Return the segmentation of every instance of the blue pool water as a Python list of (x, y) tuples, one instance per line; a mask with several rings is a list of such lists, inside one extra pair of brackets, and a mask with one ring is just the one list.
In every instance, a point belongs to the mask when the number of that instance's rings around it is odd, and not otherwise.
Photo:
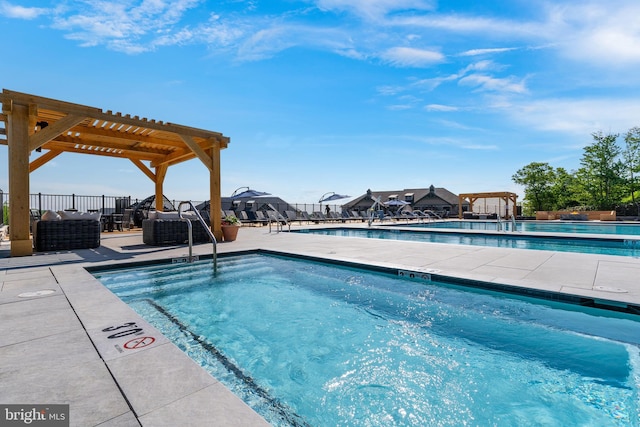
[[(616, 223), (595, 223), (591, 222), (585, 223), (574, 222), (524, 221), (516, 221), (516, 231), (521, 232), (538, 232), (596, 234), (629, 235), (636, 236), (640, 236), (640, 224)], [(419, 228), (423, 228), (477, 230), (486, 230), (497, 231), (497, 221), (447, 221), (443, 222), (433, 222), (414, 224), (408, 226)], [(510, 221), (502, 221), (503, 230), (509, 231), (513, 231), (513, 223)]]
[(325, 229), (303, 229), (294, 232), (328, 235), (332, 236), (368, 238), (454, 244), (508, 248), (543, 250), (627, 256), (640, 256), (640, 239), (626, 239), (610, 237), (606, 238), (566, 237), (557, 237), (511, 234), (492, 234), (447, 232), (443, 230), (436, 232), (423, 231), (399, 230), (391, 228), (327, 228)]
[(103, 283), (275, 426), (494, 426), (637, 426), (640, 408), (640, 324), (635, 316), (553, 302), (513, 297), (486, 291), (473, 291), (443, 283), (410, 280), (384, 273), (266, 255), (246, 255), (220, 259), (215, 277), (210, 262), (157, 266), (95, 273)]

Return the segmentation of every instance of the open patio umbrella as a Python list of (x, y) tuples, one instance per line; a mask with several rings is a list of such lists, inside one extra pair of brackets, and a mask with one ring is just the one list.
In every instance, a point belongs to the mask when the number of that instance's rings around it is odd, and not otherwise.
[(345, 195), (341, 195), (334, 192), (329, 192), (327, 193), (326, 193), (322, 196), (321, 197), (318, 203), (322, 203), (326, 201), (331, 201), (350, 197), (352, 196)]
[[(233, 199), (236, 198), (253, 197), (257, 197), (269, 195), (272, 193), (263, 192), (251, 189), (248, 187), (241, 187), (237, 189), (236, 189), (230, 197)], [(243, 190), (244, 189), (245, 190), (239, 193), (238, 192), (239, 190)]]

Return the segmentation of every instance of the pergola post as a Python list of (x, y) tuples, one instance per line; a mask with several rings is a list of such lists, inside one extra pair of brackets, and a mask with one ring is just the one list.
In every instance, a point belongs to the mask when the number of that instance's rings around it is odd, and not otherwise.
[(211, 229), (217, 241), (222, 241), (222, 222), (221, 187), (221, 173), (220, 169), (221, 161), (221, 147), (219, 142), (216, 142), (210, 151), (211, 163), (212, 161), (210, 172), (210, 207)]
[(3, 110), (8, 119), (7, 124), (9, 172), (9, 223), (11, 250), (11, 256), (23, 256), (32, 255), (33, 249), (30, 233), (30, 215), (29, 190), (30, 186), (29, 173), (29, 136), (30, 110), (29, 105), (13, 104), (7, 106), (3, 105)]
[(163, 164), (156, 167), (155, 180), (154, 178), (155, 190), (155, 205), (156, 211), (164, 211), (164, 200), (163, 185), (166, 174), (168, 169), (167, 165)]

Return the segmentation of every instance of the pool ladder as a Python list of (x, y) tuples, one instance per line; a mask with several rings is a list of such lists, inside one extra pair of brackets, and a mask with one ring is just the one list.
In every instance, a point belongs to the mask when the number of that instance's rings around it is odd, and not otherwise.
[(276, 232), (278, 233), (284, 230), (284, 225), (287, 225), (289, 231), (291, 231), (291, 225), (289, 221), (277, 211), (273, 211), (268, 213), (268, 219), (269, 233), (273, 232), (272, 231), (272, 223), (274, 223), (276, 227)]
[[(500, 215), (497, 215), (497, 231), (503, 231), (503, 227), (504, 228), (502, 219)], [(514, 215), (512, 214), (510, 218), (512, 232), (516, 232), (516, 220)]]
[(180, 208), (184, 205), (188, 205), (191, 211), (193, 211), (201, 224), (208, 234), (212, 242), (213, 248), (213, 266), (214, 274), (218, 273), (217, 272), (217, 241), (214, 235), (210, 229), (206, 224), (199, 211), (195, 207), (191, 201), (181, 201), (178, 207), (178, 213), (180, 218), (186, 221), (188, 229), (188, 237), (189, 251), (188, 262), (192, 262), (195, 260), (193, 256), (193, 247), (192, 224), (190, 220), (182, 216), (183, 212)]

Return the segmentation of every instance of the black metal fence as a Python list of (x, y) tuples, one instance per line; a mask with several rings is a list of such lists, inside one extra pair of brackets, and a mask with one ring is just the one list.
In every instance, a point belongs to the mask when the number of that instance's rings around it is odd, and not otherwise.
[[(50, 210), (58, 211), (65, 210), (73, 210), (81, 212), (100, 212), (104, 214), (123, 213), (124, 209), (143, 200), (126, 196), (109, 196), (105, 195), (93, 196), (70, 194), (72, 195), (60, 195), (38, 193), (34, 194), (30, 194), (30, 208), (36, 210), (41, 213)], [(342, 212), (342, 205), (332, 204), (306, 204), (276, 203), (272, 205), (281, 213), (293, 207), (296, 211), (300, 212), (304, 211), (310, 214), (317, 211), (325, 212), (327, 205), (332, 212)], [(9, 220), (9, 193), (5, 193), (0, 188), (0, 205), (2, 208), (0, 212), (0, 224), (7, 224)], [(173, 199), (172, 204), (176, 207), (179, 205), (180, 201)], [(202, 201), (191, 201), (197, 206)]]
[(43, 212), (49, 210), (59, 211), (64, 210), (73, 210), (83, 212), (100, 212), (105, 214), (118, 213), (122, 213), (131, 203), (131, 196), (108, 196), (104, 195), (98, 196), (89, 196), (72, 194), (70, 195), (54, 195), (38, 193), (30, 195), (30, 208)]

